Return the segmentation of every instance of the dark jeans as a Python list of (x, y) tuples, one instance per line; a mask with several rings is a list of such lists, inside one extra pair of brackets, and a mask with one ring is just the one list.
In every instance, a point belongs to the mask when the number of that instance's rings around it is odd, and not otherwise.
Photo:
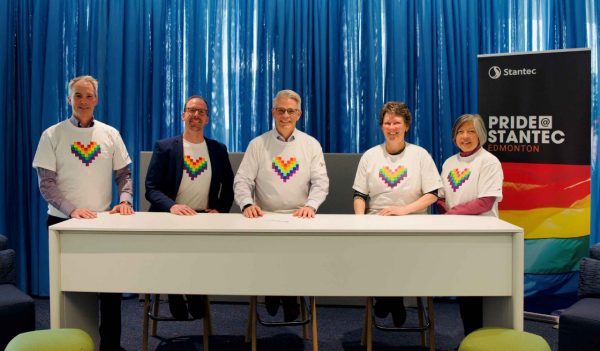
[(462, 319), (464, 330), (464, 335), (466, 336), (470, 333), (482, 327), (483, 325), (483, 301), (482, 297), (458, 297), (458, 301), (460, 310), (460, 314)]
[(180, 320), (188, 320), (190, 313), (194, 319), (200, 319), (204, 318), (206, 306), (206, 301), (207, 297), (204, 295), (185, 295), (185, 301), (184, 299), (184, 295), (174, 294), (168, 294), (168, 299), (170, 311), (174, 318)]
[[(99, 293), (100, 309), (100, 321), (99, 332), (101, 340), (100, 343), (100, 350), (120, 350), (121, 322), (121, 293)], [(68, 220), (58, 217), (48, 215), (47, 220), (47, 227)]]

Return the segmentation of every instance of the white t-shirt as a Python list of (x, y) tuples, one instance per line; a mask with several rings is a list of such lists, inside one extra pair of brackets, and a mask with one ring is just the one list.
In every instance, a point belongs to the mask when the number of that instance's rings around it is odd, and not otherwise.
[[(324, 201), (328, 188), (328, 182), (324, 158), (320, 144), (316, 139), (298, 130), (294, 131), (293, 135), (294, 139), (288, 142), (278, 139), (275, 130), (271, 130), (252, 140), (248, 147), (238, 170), (238, 174), (250, 180), (254, 180), (255, 186), (254, 192), (255, 202), (263, 211), (288, 213), (306, 205), (316, 208)], [(311, 189), (311, 179), (321, 182), (318, 193), (314, 195), (315, 199), (309, 199), (309, 193)]]
[[(366, 151), (361, 158), (356, 173), (353, 189), (370, 197), (367, 205), (367, 213), (375, 213), (387, 207), (394, 206), (405, 206), (417, 200), (425, 194), (438, 189), (442, 187), (441, 180), (433, 159), (425, 149), (414, 144), (406, 143), (406, 147), (400, 154), (394, 155), (390, 154), (386, 151), (385, 144), (378, 145)], [(426, 213), (427, 209), (425, 209), (419, 213)]]
[(206, 142), (195, 144), (189, 142), (183, 139), (183, 150), (184, 154), (183, 167), (183, 173), (182, 178), (175, 201), (178, 204), (185, 204), (193, 209), (200, 210), (206, 209), (208, 205), (208, 198), (210, 183), (212, 175), (212, 170)]
[[(109, 209), (112, 197), (113, 171), (126, 167), (131, 161), (119, 132), (114, 128), (96, 120), (91, 128), (79, 128), (73, 125), (68, 119), (46, 129), (41, 136), (33, 162), (33, 167), (40, 167), (57, 173), (57, 186), (67, 200), (78, 208), (86, 208), (97, 212)], [(69, 214), (65, 214), (48, 204), (48, 214), (67, 219)]]
[(445, 161), (442, 168), (442, 174), (443, 188), (439, 193), (440, 197), (444, 198), (449, 208), (483, 197), (494, 196), (496, 200), (491, 210), (481, 215), (498, 216), (498, 204), (502, 199), (503, 172), (500, 161), (493, 155), (486, 150), (482, 148), (468, 157), (462, 157), (458, 154), (452, 156)]

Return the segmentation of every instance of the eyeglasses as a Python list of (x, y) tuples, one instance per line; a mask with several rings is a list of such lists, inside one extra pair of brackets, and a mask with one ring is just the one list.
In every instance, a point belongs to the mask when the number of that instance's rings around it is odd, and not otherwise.
[(207, 115), (208, 111), (209, 110), (203, 109), (191, 108), (187, 108), (186, 111), (187, 112), (193, 115), (197, 114), (201, 116), (203, 116)]
[(274, 109), (276, 113), (282, 115), (286, 113), (287, 111), (288, 115), (292, 115), (292, 116), (296, 114), (300, 111), (299, 109), (287, 108), (277, 107), (272, 108)]

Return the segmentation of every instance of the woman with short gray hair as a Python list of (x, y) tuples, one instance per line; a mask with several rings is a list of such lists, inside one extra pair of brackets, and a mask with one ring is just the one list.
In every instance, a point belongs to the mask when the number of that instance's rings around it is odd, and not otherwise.
[[(439, 193), (438, 205), (445, 214), (498, 216), (498, 204), (502, 199), (503, 171), (499, 160), (493, 155), (483, 148), (487, 138), (484, 120), (477, 114), (464, 114), (457, 119), (452, 129), (452, 135), (453, 141), (460, 151), (446, 160), (443, 165), (441, 174), (443, 186)], [(483, 326), (482, 297), (459, 297), (458, 299), (465, 335)]]

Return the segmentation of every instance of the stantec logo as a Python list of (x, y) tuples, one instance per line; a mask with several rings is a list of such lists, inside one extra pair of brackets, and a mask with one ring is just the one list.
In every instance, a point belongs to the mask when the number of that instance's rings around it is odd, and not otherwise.
[(498, 79), (501, 75), (502, 74), (501, 69), (497, 66), (493, 66), (488, 70), (488, 74), (491, 79)]
[(518, 69), (506, 68), (502, 69), (497, 66), (491, 66), (488, 71), (488, 76), (492, 79), (497, 79), (503, 76), (522, 76), (537, 75), (537, 68), (522, 68)]

